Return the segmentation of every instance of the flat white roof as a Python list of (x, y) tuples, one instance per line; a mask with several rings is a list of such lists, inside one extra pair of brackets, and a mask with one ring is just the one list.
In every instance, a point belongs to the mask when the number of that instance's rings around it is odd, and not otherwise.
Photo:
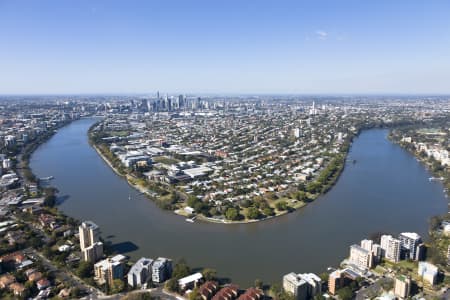
[(185, 285), (189, 283), (194, 282), (203, 278), (203, 275), (201, 273), (197, 272), (198, 273), (195, 273), (186, 277), (179, 279), (178, 282), (179, 285)]
[(411, 239), (417, 240), (415, 239), (421, 239), (421, 236), (418, 234), (414, 232), (404, 232), (400, 234), (402, 235)]

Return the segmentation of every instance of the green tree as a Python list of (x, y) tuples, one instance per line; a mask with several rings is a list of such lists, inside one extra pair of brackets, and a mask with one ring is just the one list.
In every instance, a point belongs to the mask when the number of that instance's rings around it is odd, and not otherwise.
[(260, 213), (259, 209), (258, 209), (254, 207), (249, 207), (247, 211), (247, 218), (250, 219), (259, 219), (261, 214)]
[(80, 298), (82, 295), (82, 293), (79, 287), (73, 287), (70, 291), (70, 297), (73, 298)]
[(211, 280), (215, 280), (217, 275), (217, 273), (215, 269), (208, 268), (204, 268), (206, 269), (203, 269), (202, 274), (205, 279), (205, 280), (209, 281)]
[(175, 278), (171, 278), (166, 282), (165, 287), (166, 289), (172, 292), (177, 292), (179, 288), (177, 279)]
[(89, 262), (83, 261), (81, 261), (76, 271), (77, 276), (81, 277), (82, 278), (87, 278), (92, 276), (93, 274), (93, 264)]
[(442, 221), (442, 217), (438, 216), (432, 216), (429, 222), (430, 224), (430, 230), (434, 231), (438, 229), (440, 226)]
[(288, 209), (288, 206), (286, 201), (282, 200), (282, 201), (277, 202), (275, 206), (278, 211), (284, 211)]
[(192, 272), (184, 259), (180, 259), (175, 265), (172, 273), (172, 277), (179, 279), (187, 276)]
[(297, 199), (299, 201), (304, 201), (308, 200), (308, 197), (307, 197), (305, 192), (303, 191), (298, 191), (295, 195), (295, 199)]
[(202, 298), (197, 287), (192, 290), (192, 291), (189, 295), (189, 300), (201, 300)]
[(111, 285), (110, 290), (112, 294), (116, 294), (122, 292), (125, 288), (125, 283), (120, 279), (114, 279)]
[(218, 211), (216, 207), (212, 207), (211, 209), (210, 207), (209, 214), (213, 216), (218, 215), (219, 212)]
[(337, 292), (337, 294), (341, 300), (351, 300), (353, 296), (353, 293), (350, 287), (346, 287), (339, 289)]
[(273, 209), (274, 208), (268, 207), (264, 208), (263, 211), (264, 215), (268, 216), (272, 216), (276, 214), (275, 213)]
[(232, 207), (226, 210), (225, 215), (226, 219), (231, 220), (237, 220), (239, 216), (238, 210), (236, 208)]
[(320, 279), (321, 277), (322, 282), (328, 282), (329, 274), (325, 272), (324, 272), (320, 274), (319, 275)]
[(254, 283), (255, 287), (261, 289), (263, 288), (263, 281), (259, 279), (256, 279)]

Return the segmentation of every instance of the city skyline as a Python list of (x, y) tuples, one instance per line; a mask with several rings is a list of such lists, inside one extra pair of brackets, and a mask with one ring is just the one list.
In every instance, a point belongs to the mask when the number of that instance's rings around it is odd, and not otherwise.
[(57, 1), (32, 2), (22, 1), (1, 1), (0, 6), (0, 36), (3, 46), (0, 50), (0, 94), (154, 94), (157, 90), (175, 93), (228, 94), (450, 94), (446, 80), (450, 75), (450, 57), (448, 51), (450, 44), (450, 22), (446, 15), (450, 7), (450, 3), (444, 1), (426, 2), (422, 1), (361, 3), (356, 1), (339, 2), (327, 1), (302, 2), (286, 1), (274, 3), (269, 1), (212, 3), (204, 1), (189, 3), (178, 1), (160, 3), (152, 2), (83, 1), (70, 4)]

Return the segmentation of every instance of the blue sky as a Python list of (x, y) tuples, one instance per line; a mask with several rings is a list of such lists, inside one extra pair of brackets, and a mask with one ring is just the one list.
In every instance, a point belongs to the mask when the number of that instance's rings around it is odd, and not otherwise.
[(321, 94), (364, 93), (450, 93), (450, 1), (380, 0), (372, 1), (320, 0), (300, 1), (202, 0), (118, 1), (71, 1), (67, 0), (47, 1), (0, 0), (0, 94), (117, 93), (153, 93), (157, 90), (164, 92), (205, 93), (317, 93)]

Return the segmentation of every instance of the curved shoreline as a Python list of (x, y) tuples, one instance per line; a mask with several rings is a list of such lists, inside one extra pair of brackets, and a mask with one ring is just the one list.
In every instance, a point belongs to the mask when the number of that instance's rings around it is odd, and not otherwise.
[[(275, 216), (271, 216), (264, 218), (253, 220), (238, 221), (222, 220), (206, 217), (202, 215), (198, 215), (196, 216), (198, 220), (211, 223), (222, 224), (245, 224), (258, 222), (273, 219), (273, 218), (285, 215), (289, 213), (289, 211), (285, 211)], [(128, 185), (132, 187), (143, 194), (145, 194), (149, 200), (153, 201), (150, 197), (150, 193), (142, 187), (138, 185), (131, 183), (129, 179), (128, 175), (124, 175), (118, 172), (118, 171), (111, 163), (101, 152), (96, 145), (92, 145), (92, 146), (105, 163), (112, 169), (114, 173), (127, 181)], [(177, 213), (177, 210), (173, 210), (172, 212), (177, 215), (183, 217), (187, 217), (181, 213)], [(299, 209), (307, 205), (303, 205), (302, 207), (298, 208)]]
[[(218, 219), (209, 217), (199, 214), (195, 215), (196, 219), (197, 219), (206, 223), (211, 223), (228, 225), (239, 224), (248, 224), (270, 220), (279, 217), (284, 216), (288, 214), (299, 210), (305, 207), (310, 203), (329, 192), (331, 189), (337, 182), (343, 171), (345, 167), (345, 163), (349, 153), (349, 149), (351, 148), (351, 141), (343, 159), (342, 166), (338, 170), (335, 176), (333, 176), (333, 182), (322, 192), (313, 196), (309, 201), (301, 201), (303, 204), (299, 207), (277, 213), (275, 215), (257, 219), (234, 220)], [(129, 186), (133, 187), (133, 188), (146, 196), (149, 200), (154, 201), (151, 197), (152, 196), (145, 187), (140, 186), (136, 184), (132, 183), (130, 179), (132, 176), (128, 174), (124, 174), (120, 173), (106, 157), (97, 146), (94, 142), (90, 140), (90, 135), (91, 129), (98, 123), (95, 123), (88, 129), (87, 134), (89, 139), (89, 143), (106, 164), (111, 168), (116, 175), (126, 180)], [(174, 214), (183, 217), (187, 217), (185, 214), (179, 213), (179, 209), (171, 210)]]
[[(175, 226), (174, 228), (177, 228), (188, 231), (190, 237), (194, 237), (199, 236), (199, 229), (201, 233), (204, 229), (208, 232), (214, 232), (216, 231), (221, 232), (225, 231), (226, 233), (225, 237), (231, 241), (235, 241), (235, 237), (237, 233), (241, 236), (246, 237), (250, 235), (256, 237), (256, 241), (266, 242), (266, 237), (270, 237), (273, 229), (280, 235), (284, 234), (286, 228), (290, 233), (300, 231), (301, 234), (303, 231), (308, 232), (312, 227), (310, 226), (297, 228), (296, 226), (284, 226), (290, 224), (294, 225), (297, 224), (304, 224), (302, 220), (306, 220), (307, 224), (315, 224), (316, 220), (314, 219), (317, 217), (311, 217), (312, 214), (308, 213), (305, 214), (305, 212), (316, 212), (321, 219), (322, 219), (321, 215), (323, 215), (323, 210), (327, 211), (328, 203), (333, 207), (332, 203), (340, 203), (335, 201), (327, 201), (329, 196), (328, 195), (334, 195), (335, 190), (341, 190), (338, 185), (333, 191), (333, 192), (320, 199), (316, 200), (322, 202), (314, 203), (310, 208), (309, 206), (306, 210), (300, 211), (294, 215), (287, 216), (276, 221), (275, 220), (269, 221), (265, 223), (260, 223), (252, 224), (253, 222), (249, 222), (248, 226), (239, 225), (229, 226), (221, 226), (218, 224), (231, 224), (229, 223), (216, 222), (218, 225), (207, 225), (206, 222), (212, 222), (215, 220), (205, 220), (205, 222), (199, 219), (198, 220), (197, 224), (193, 224), (193, 226), (186, 225), (187, 221), (186, 223), (183, 219), (178, 219), (170, 214), (159, 210), (159, 208), (154, 207), (153, 204), (147, 203), (144, 202), (149, 201), (139, 197), (138, 198), (135, 205), (131, 202), (125, 199), (130, 195), (137, 195), (138, 193), (130, 189), (129, 184), (124, 186), (122, 181), (122, 185), (120, 185), (120, 190), (124, 191), (121, 197), (117, 201), (128, 206), (135, 206), (129, 211), (133, 212), (137, 210), (138, 211), (144, 211), (156, 215), (161, 216), (161, 218), (153, 219), (160, 224), (169, 224)], [(89, 164), (96, 167), (88, 169), (88, 171), (101, 170), (101, 175), (109, 179), (108, 182), (116, 182), (115, 186), (120, 184), (122, 179), (117, 177), (112, 173), (108, 173), (107, 168), (103, 168), (101, 162), (98, 166), (98, 158), (96, 158), (96, 154), (93, 155), (92, 149), (88, 149), (93, 146), (86, 143), (88, 138), (84, 135), (87, 130), (87, 127), (89, 127), (89, 123), (91, 124), (94, 122), (90, 121), (91, 122), (82, 124), (87, 124), (80, 127), (86, 127), (83, 129), (76, 125), (77, 129), (77, 135), (81, 135), (81, 139), (83, 140), (83, 144), (84, 154), (89, 154), (90, 159)], [(132, 259), (136, 260), (140, 255), (145, 255), (146, 252), (150, 251), (151, 254), (153, 250), (153, 246), (149, 245), (150, 243), (144, 238), (145, 243), (140, 241), (140, 234), (136, 234), (137, 238), (131, 238), (127, 236), (128, 232), (120, 233), (120, 230), (113, 242), (120, 242), (124, 240), (129, 240), (133, 242), (139, 241), (137, 244), (140, 248), (139, 252), (135, 252), (138, 254), (131, 254)], [(304, 260), (308, 269), (314, 271), (318, 270), (322, 271), (326, 266), (330, 266), (334, 265), (340, 261), (343, 256), (338, 255), (339, 260), (332, 257), (326, 257), (327, 263), (322, 267), (320, 262), (309, 263), (307, 258), (299, 259), (299, 263), (303, 263)], [(218, 270), (226, 276), (231, 278), (235, 278), (236, 276), (233, 269), (220, 262), (215, 263), (214, 258), (208, 258), (204, 260), (212, 260), (212, 262), (207, 262), (206, 265), (211, 266)], [(161, 255), (159, 254), (162, 253), (169, 257), (179, 257), (179, 252), (175, 249), (178, 247), (173, 248), (172, 246), (178, 245), (179, 242), (175, 242), (175, 244), (170, 246), (165, 246), (158, 250), (157, 255)], [(349, 172), (354, 169), (351, 164), (351, 160), (350, 157), (356, 155), (358, 147), (357, 146), (359, 139), (354, 139), (354, 143), (351, 152), (349, 152), (349, 158), (347, 159), (346, 172)], [(190, 253), (186, 252), (182, 255), (191, 261), (196, 266), (201, 266), (205, 265), (202, 257), (198, 262), (199, 258), (189, 252)], [(254, 274), (248, 274), (238, 274), (236, 280), (243, 282), (246, 282), (246, 284), (251, 284), (252, 280), (254, 280)], [(270, 274), (271, 272), (267, 274), (263, 279), (269, 282), (274, 282), (280, 279), (279, 278)], [(165, 237), (167, 233), (166, 226), (160, 229), (158, 224), (156, 230), (156, 236), (161, 236), (162, 233)], [(141, 224), (142, 225), (149, 225), (155, 222), (152, 220), (148, 220), (136, 223), (139, 227), (137, 228), (142, 228)], [(54, 138), (58, 140), (57, 147), (66, 139), (66, 136), (69, 137), (66, 133), (62, 134), (64, 136), (61, 140), (58, 136)], [(119, 226), (114, 223), (113, 227), (106, 226), (105, 229), (109, 230), (109, 234), (115, 233), (115, 226)], [(283, 267), (281, 271), (276, 269), (277, 274), (281, 274), (289, 269), (289, 264)], [(347, 175), (342, 173), (342, 176), (339, 181), (339, 185), (343, 182), (347, 182)], [(360, 236), (366, 236), (367, 232), (374, 232), (379, 229), (377, 228), (362, 232)], [(346, 248), (348, 245), (344, 243), (339, 242), (340, 249)], [(107, 185), (98, 186), (99, 189), (108, 189), (110, 185), (106, 184)], [(85, 215), (83, 210), (82, 215), (77, 214), (77, 219), (83, 219)], [(251, 273), (260, 274), (265, 274), (266, 271), (257, 269), (259, 271)], [(75, 194), (76, 197), (83, 196), (87, 193), (83, 192), (80, 194)], [(76, 146), (75, 151), (69, 152), (75, 154), (80, 150)], [(258, 230), (262, 234), (254, 234), (254, 230)], [(46, 159), (44, 162), (51, 161), (52, 157), (47, 155), (50, 160)], [(332, 200), (342, 200), (335, 198), (337, 197), (332, 196)], [(104, 201), (106, 205), (113, 199), (107, 200), (109, 201)], [(101, 143), (99, 149), (105, 151), (106, 149), (101, 147)], [(90, 218), (95, 221), (98, 216)], [(166, 220), (167, 223), (161, 223), (161, 220)], [(110, 193), (111, 197), (114, 197), (115, 193)], [(105, 157), (110, 157), (106, 151)], [(71, 215), (73, 211), (66, 210)], [(73, 146), (63, 149), (69, 150)], [(40, 168), (38, 168), (34, 171), (39, 171), (40, 173)], [(363, 165), (364, 160), (361, 160), (361, 165)], [(39, 160), (43, 158), (39, 154)], [(280, 226), (283, 230), (277, 230)], [(61, 181), (66, 178), (60, 177)], [(113, 160), (110, 162), (114, 163), (117, 161)], [(44, 175), (46, 168), (43, 168)], [(73, 190), (68, 190), (70, 194)], [(131, 228), (136, 228), (134, 224)], [(326, 215), (325, 220), (329, 219)], [(382, 139), (386, 140), (384, 135)], [(322, 204), (325, 204), (325, 207), (322, 207)], [(225, 249), (233, 248), (231, 246)], [(72, 134), (72, 130), (68, 131)], [(95, 164), (95, 160), (97, 160), (97, 164)], [(393, 229), (395, 233), (397, 229)], [(119, 169), (120, 171), (120, 165), (118, 165)], [(355, 237), (359, 239), (359, 236)], [(33, 168), (35, 166), (32, 164)], [(423, 229), (426, 225), (425, 223)], [(376, 136), (380, 136), (379, 134)], [(277, 240), (277, 238), (274, 239)]]

